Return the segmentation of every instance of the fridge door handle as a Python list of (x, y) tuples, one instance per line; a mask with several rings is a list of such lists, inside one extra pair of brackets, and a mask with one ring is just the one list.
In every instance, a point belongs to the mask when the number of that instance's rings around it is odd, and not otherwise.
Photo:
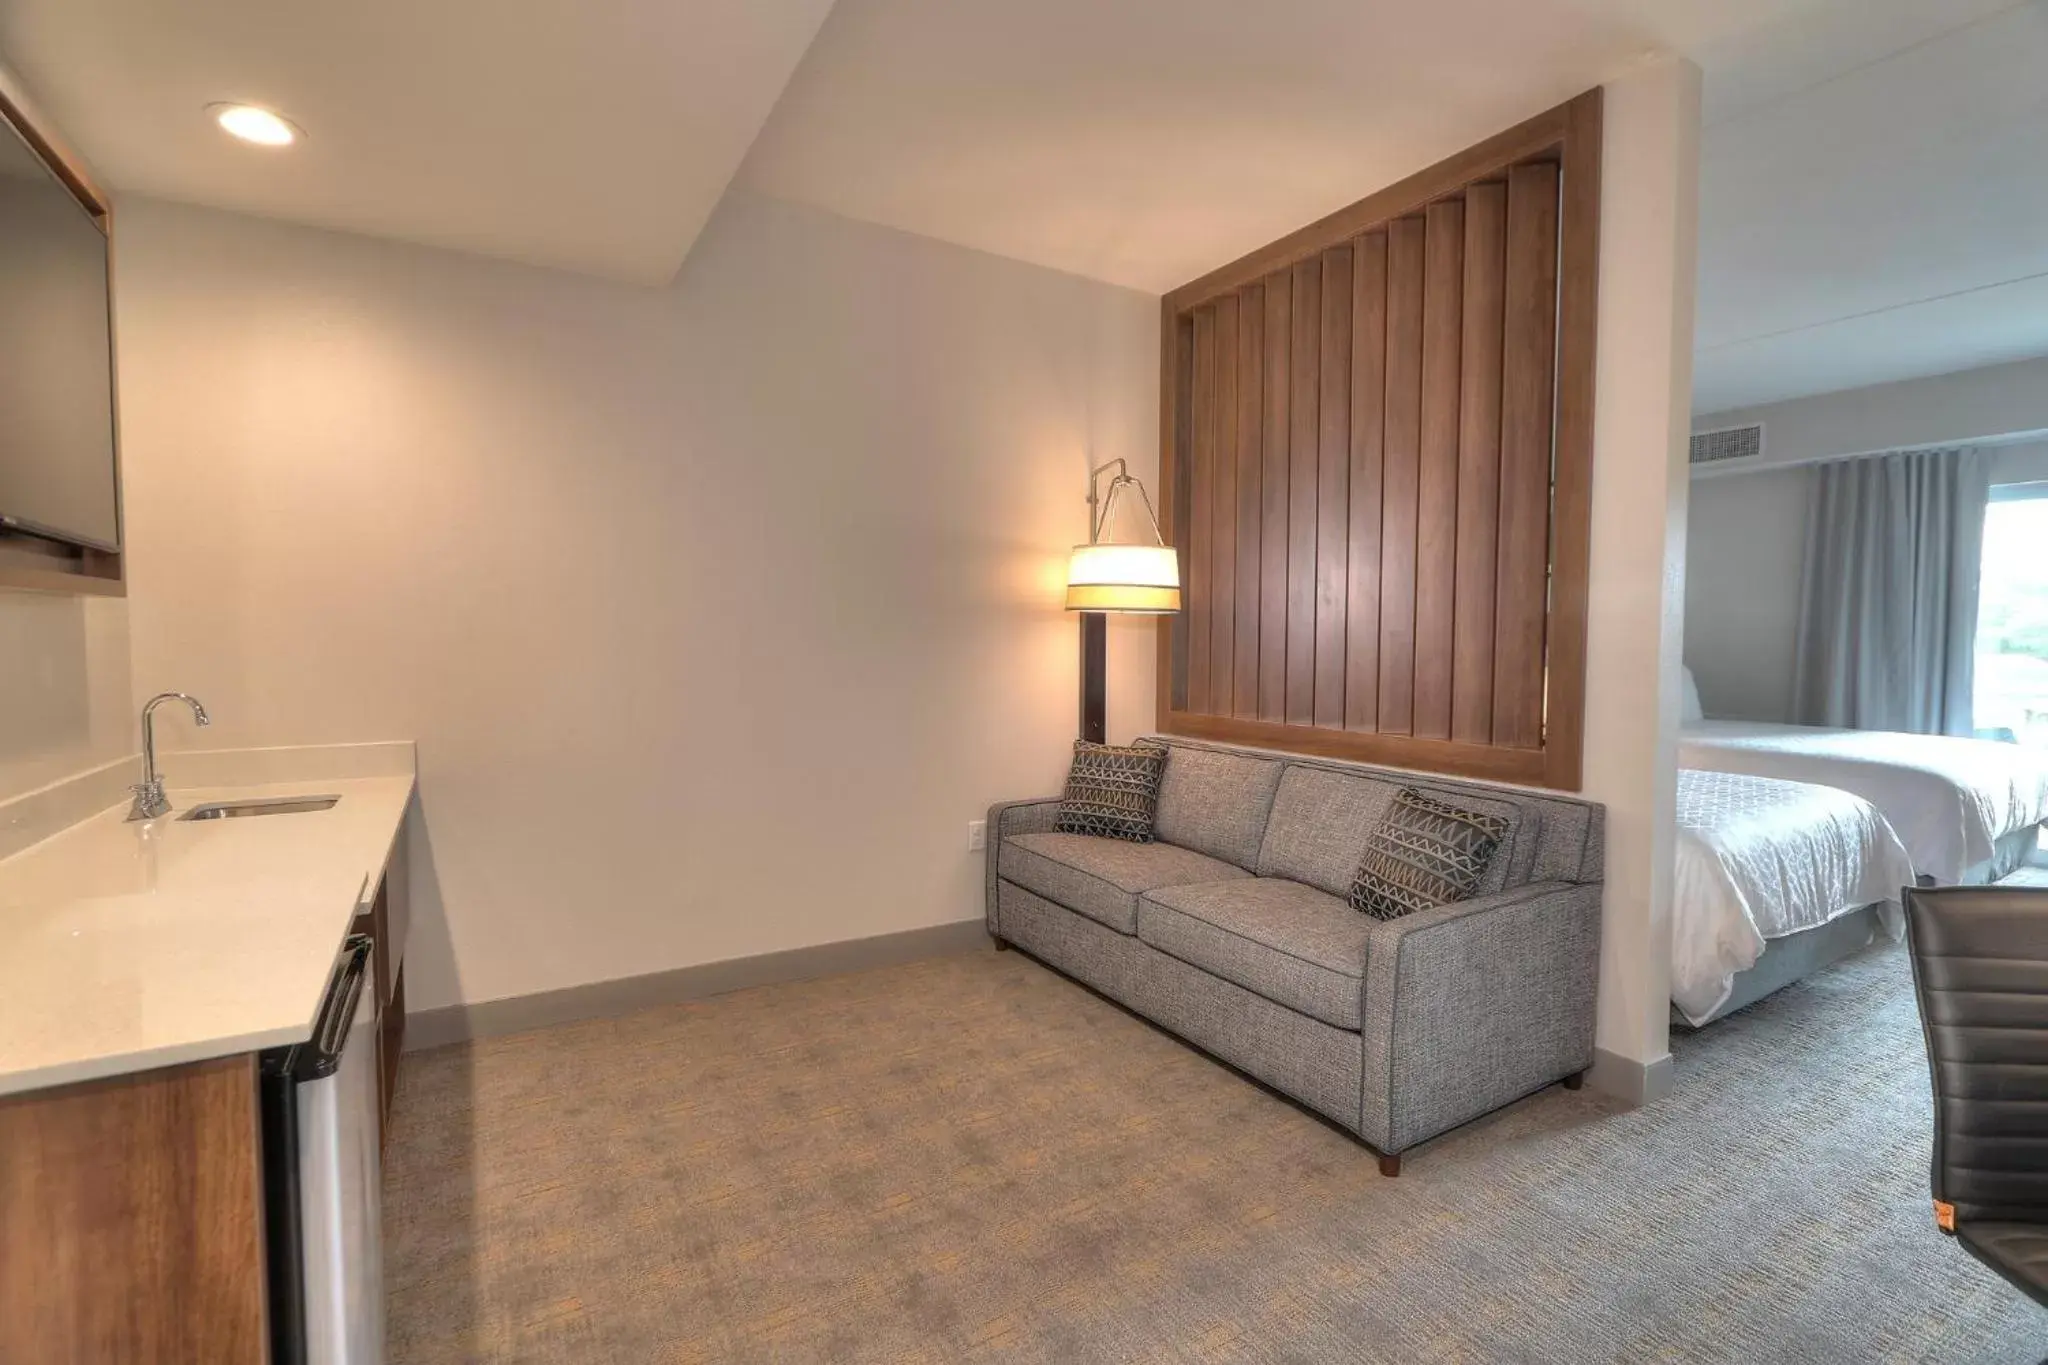
[(351, 1029), (366, 979), (374, 942), (368, 935), (354, 934), (345, 939), (315, 1022), (313, 1036), (301, 1050), (296, 1072), (299, 1080), (317, 1079), (332, 1075), (338, 1066)]

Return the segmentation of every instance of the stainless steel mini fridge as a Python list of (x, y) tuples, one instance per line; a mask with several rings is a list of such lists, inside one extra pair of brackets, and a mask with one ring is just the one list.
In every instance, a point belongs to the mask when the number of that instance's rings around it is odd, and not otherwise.
[(276, 1365), (382, 1365), (384, 1345), (381, 1250), (377, 992), (371, 983), (372, 939), (356, 934), (346, 939), (334, 967), (308, 1042), (267, 1052), (262, 1059), (262, 1114), (272, 1358)]

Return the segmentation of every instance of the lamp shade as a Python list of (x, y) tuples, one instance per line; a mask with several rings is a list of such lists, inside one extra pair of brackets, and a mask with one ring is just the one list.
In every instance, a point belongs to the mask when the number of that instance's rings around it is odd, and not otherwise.
[(1175, 549), (1164, 545), (1092, 544), (1073, 547), (1069, 569), (1065, 609), (1079, 611), (1154, 614), (1171, 614), (1180, 610), (1179, 563)]

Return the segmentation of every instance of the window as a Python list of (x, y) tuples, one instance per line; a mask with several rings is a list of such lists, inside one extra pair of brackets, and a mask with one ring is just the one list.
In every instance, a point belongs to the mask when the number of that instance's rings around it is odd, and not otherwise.
[(2048, 748), (2048, 553), (2048, 482), (1995, 485), (1986, 514), (1982, 552), (1973, 696), (1973, 723), (1978, 736)]

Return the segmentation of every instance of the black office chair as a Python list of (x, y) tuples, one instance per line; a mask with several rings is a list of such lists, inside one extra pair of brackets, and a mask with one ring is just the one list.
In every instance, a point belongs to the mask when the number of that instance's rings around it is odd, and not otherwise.
[(1976, 1257), (2036, 1301), (2048, 1306), (2048, 890), (2029, 888), (1906, 888), (1905, 907), (1914, 978), (1932, 1076), (1935, 1105), (1932, 1188), (1937, 1223)]

